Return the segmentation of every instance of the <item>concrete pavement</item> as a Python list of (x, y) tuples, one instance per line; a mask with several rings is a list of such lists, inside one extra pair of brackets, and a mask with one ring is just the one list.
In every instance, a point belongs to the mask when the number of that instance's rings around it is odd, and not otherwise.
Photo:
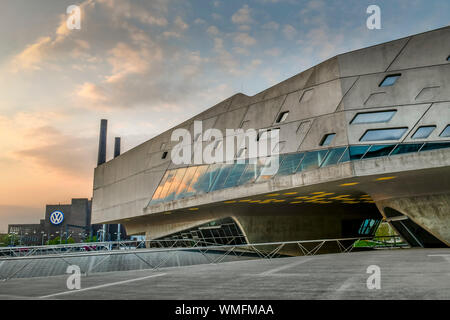
[[(81, 277), (81, 291), (68, 291), (66, 284), (67, 276), (59, 276), (43, 278), (15, 279), (0, 283), (0, 299), (450, 299), (450, 249), (396, 249), (349, 253), (261, 260), (231, 262), (225, 263), (161, 269), (157, 271), (148, 270), (100, 273)], [(369, 276), (366, 269), (371, 265), (378, 265), (381, 271), (381, 289), (368, 290), (366, 283)]]

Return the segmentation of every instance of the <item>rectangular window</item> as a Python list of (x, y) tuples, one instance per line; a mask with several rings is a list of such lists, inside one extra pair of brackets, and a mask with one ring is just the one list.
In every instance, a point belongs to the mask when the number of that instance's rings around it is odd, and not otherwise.
[(394, 75), (389, 75), (385, 77), (381, 83), (380, 82), (379, 87), (383, 87), (390, 86), (394, 85), (398, 79), (401, 75), (402, 74), (392, 74)]
[(422, 144), (401, 144), (397, 146), (391, 154), (391, 155), (395, 155), (407, 153), (411, 153), (418, 152), (422, 146)]
[(290, 111), (286, 111), (281, 113), (280, 113), (278, 117), (276, 122), (279, 123), (283, 122), (287, 119), (289, 112)]
[(162, 159), (166, 159), (168, 153), (166, 150), (164, 153), (163, 151), (162, 158)]
[(304, 155), (304, 153), (298, 153), (294, 154), (290, 154), (285, 156), (283, 160), (279, 166), (279, 169), (277, 175), (282, 175), (280, 176), (289, 175), (295, 173), (298, 166)]
[(334, 133), (329, 133), (331, 134), (326, 134), (322, 139), (320, 143), (320, 146), (326, 146), (330, 145), (330, 144), (334, 138), (336, 134)]
[(426, 143), (420, 150), (420, 152), (424, 151), (428, 151), (433, 150), (445, 148), (450, 148), (450, 144), (448, 141), (447, 143), (443, 142), (441, 143)]
[(379, 129), (375, 129), (367, 130), (361, 138), (360, 141), (374, 141), (395, 140), (399, 140), (404, 134), (407, 130), (407, 128), (403, 127), (405, 128), (399, 128)]
[(305, 156), (297, 169), (297, 172), (319, 168), (319, 167), (323, 161), (328, 152), (327, 150), (323, 150), (321, 151), (307, 152)]
[(227, 188), (236, 186), (240, 178), (245, 170), (247, 165), (246, 163), (240, 164), (241, 163), (236, 163), (231, 170), (222, 188)]
[(332, 165), (336, 164), (339, 160), (346, 149), (346, 147), (342, 147), (342, 148), (331, 149), (323, 163), (322, 162), (321, 167)]
[(386, 111), (368, 112), (360, 113), (356, 114), (356, 115), (350, 123), (351, 124), (363, 124), (376, 123), (380, 123), (389, 122), (393, 117), (397, 111), (395, 110), (390, 110)]
[(339, 162), (341, 163), (350, 161), (359, 160), (360, 160), (365, 153), (366, 153), (370, 146), (364, 145), (360, 146), (350, 146), (346, 151), (342, 157)]
[(363, 158), (365, 159), (379, 157), (385, 156), (389, 155), (395, 146), (396, 145), (372, 145), (369, 150), (370, 151), (367, 151)]
[(450, 137), (450, 125), (447, 125), (447, 126), (440, 135), (440, 137)]
[(424, 139), (428, 138), (431, 133), (433, 132), (436, 127), (436, 126), (432, 125), (434, 126), (422, 126), (418, 128), (414, 134), (413, 133), (412, 139)]

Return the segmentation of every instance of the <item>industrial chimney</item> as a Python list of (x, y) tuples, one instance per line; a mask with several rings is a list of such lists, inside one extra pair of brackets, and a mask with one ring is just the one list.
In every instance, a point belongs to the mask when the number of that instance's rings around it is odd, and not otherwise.
[(114, 154), (114, 158), (115, 158), (120, 155), (121, 151), (121, 138), (119, 137), (115, 137)]
[(100, 165), (106, 162), (106, 148), (107, 128), (107, 122), (106, 118), (101, 120), (100, 131), (99, 143), (98, 156), (98, 161), (97, 165)]

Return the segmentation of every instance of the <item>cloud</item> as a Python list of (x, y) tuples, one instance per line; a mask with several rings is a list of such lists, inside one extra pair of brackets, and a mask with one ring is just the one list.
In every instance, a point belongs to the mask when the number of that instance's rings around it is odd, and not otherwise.
[(205, 24), (206, 22), (206, 21), (200, 18), (198, 18), (194, 20), (194, 24), (198, 24), (197, 25), (201, 24)]
[(270, 49), (266, 50), (265, 49), (264, 54), (274, 57), (280, 56), (279, 55), (281, 54), (281, 50), (278, 48), (272, 48)]
[(262, 26), (263, 29), (273, 30), (277, 30), (279, 29), (279, 25), (278, 23), (274, 21), (269, 21), (271, 22), (268, 22), (263, 25)]
[(211, 35), (216, 36), (219, 34), (219, 31), (217, 27), (215, 26), (211, 26), (207, 28), (207, 33)]
[(250, 9), (248, 5), (244, 5), (244, 6), (237, 11), (237, 12), (232, 15), (231, 20), (233, 23), (238, 24), (249, 24), (253, 22), (253, 21), (250, 15)]
[(98, 85), (89, 82), (85, 82), (80, 86), (76, 92), (76, 95), (83, 99), (85, 99), (95, 105), (102, 106), (108, 99), (105, 90)]
[(285, 25), (283, 29), (283, 33), (286, 38), (290, 40), (294, 39), (297, 34), (297, 30), (291, 25)]
[(174, 23), (177, 28), (183, 31), (189, 28), (188, 24), (187, 24), (183, 21), (181, 17), (177, 16), (174, 22)]
[(20, 53), (12, 59), (11, 66), (13, 72), (17, 72), (21, 70), (40, 70), (39, 64), (48, 51), (50, 51), (52, 40), (50, 37), (43, 37), (38, 39), (35, 43), (29, 45)]
[(237, 33), (234, 37), (234, 39), (233, 39), (235, 43), (245, 46), (252, 46), (256, 44), (256, 39), (252, 37), (247, 33)]

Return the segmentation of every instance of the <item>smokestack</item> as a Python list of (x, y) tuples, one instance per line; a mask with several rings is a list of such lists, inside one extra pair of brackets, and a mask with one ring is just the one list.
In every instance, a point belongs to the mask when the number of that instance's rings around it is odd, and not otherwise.
[(121, 151), (121, 138), (119, 137), (115, 137), (114, 154), (114, 158), (115, 158), (120, 155)]
[(106, 118), (101, 120), (100, 131), (99, 143), (98, 156), (98, 161), (97, 165), (100, 165), (106, 162), (106, 147), (107, 127), (107, 122)]

